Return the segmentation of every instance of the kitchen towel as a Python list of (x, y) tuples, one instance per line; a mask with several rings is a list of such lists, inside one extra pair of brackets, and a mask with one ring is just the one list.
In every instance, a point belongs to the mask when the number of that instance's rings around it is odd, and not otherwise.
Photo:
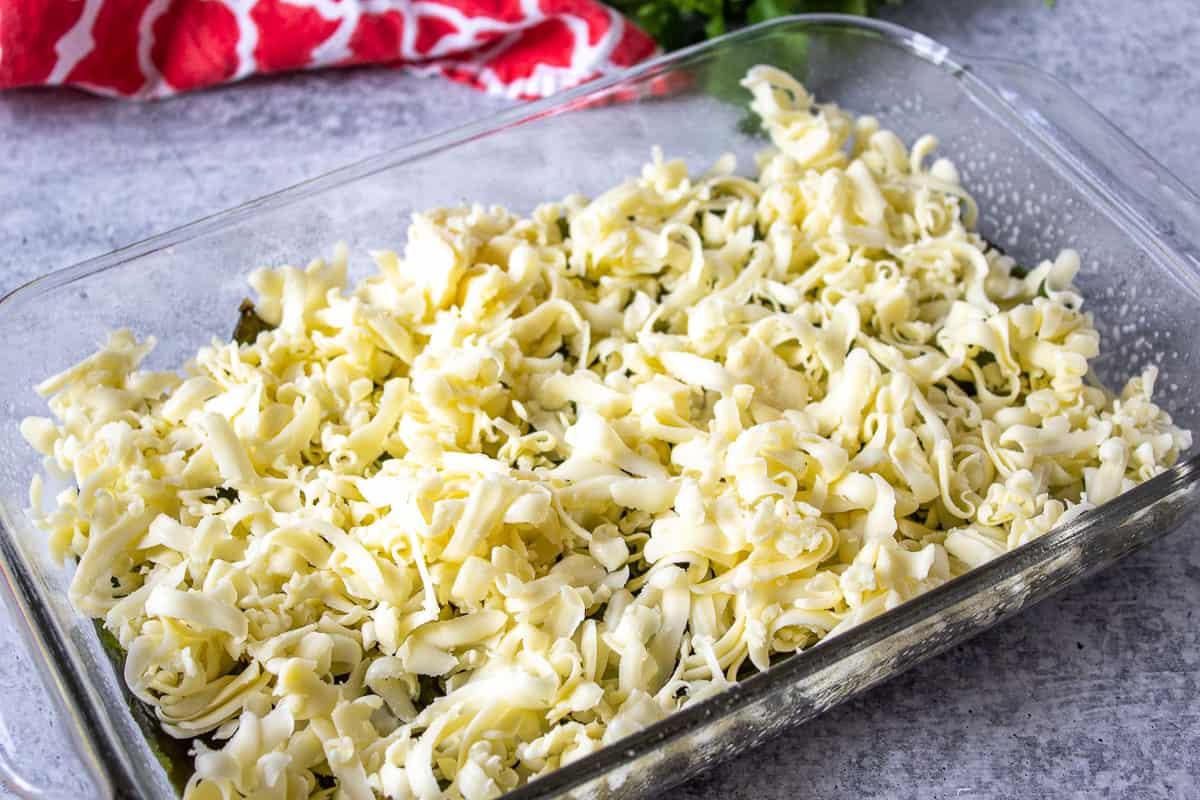
[(0, 89), (31, 85), (68, 85), (106, 95), (135, 99), (155, 99), (265, 73), (361, 64), (390, 64), (423, 74), (437, 74), (512, 98), (538, 98), (638, 62), (657, 52), (653, 40), (617, 12), (594, 0), (115, 0), (0, 0)]

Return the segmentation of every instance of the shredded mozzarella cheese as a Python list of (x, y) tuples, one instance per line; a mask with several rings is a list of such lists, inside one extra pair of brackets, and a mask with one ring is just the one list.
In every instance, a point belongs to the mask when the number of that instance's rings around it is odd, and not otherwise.
[(743, 81), (775, 146), (759, 156), (757, 180), (736, 176), (730, 156), (701, 177), (657, 153), (641, 174), (591, 201), (575, 196), (521, 218), (501, 208), (437, 209), (415, 217), (404, 255), (377, 252), (378, 274), (348, 289), (344, 248), (330, 262), (254, 272), (259, 314), (272, 326), (251, 344), (212, 342), (179, 375), (138, 368), (155, 343), (118, 330), (97, 354), (38, 386), (57, 419), (25, 419), (24, 437), (75, 484), (37, 515), (57, 556), (79, 558), (69, 596), (126, 648), (125, 680), (173, 736), (198, 738), (188, 799), (337, 796), (488, 799), (589, 753), (787, 655), (870, 618), (1036, 537), (1170, 466), (1191, 441), (1151, 400), (1153, 368), (1112, 396), (1086, 380), (1100, 340), (1072, 282), (1080, 260), (1069, 250), (1025, 273), (973, 231), (976, 210), (949, 161), (929, 159), (936, 142), (926, 135), (910, 148), (874, 120), (815, 103), (798, 81), (771, 67), (755, 67)]

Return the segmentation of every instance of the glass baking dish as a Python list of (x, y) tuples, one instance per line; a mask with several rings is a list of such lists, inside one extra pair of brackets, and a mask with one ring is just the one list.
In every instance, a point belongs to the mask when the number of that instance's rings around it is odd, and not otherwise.
[[(611, 78), (394, 151), (33, 282), (0, 301), (0, 340), (7, 379), (0, 391), (8, 416), (0, 431), (0, 562), (6, 591), (86, 772), (84, 796), (156, 798), (175, 791), (137, 722), (92, 624), (68, 606), (65, 589), (69, 569), (49, 562), (42, 537), (29, 522), (27, 486), (39, 460), (18, 435), (16, 420), (44, 409), (30, 386), (90, 352), (110, 328), (125, 326), (160, 340), (150, 366), (176, 365), (212, 336), (228, 336), (251, 267), (307, 260), (341, 240), (350, 244), (352, 271), (365, 272), (369, 248), (399, 248), (412, 210), (467, 201), (504, 204), (518, 211), (571, 192), (596, 193), (639, 169), (655, 144), (701, 171), (723, 152), (735, 152), (744, 167), (763, 142), (742, 125), (747, 97), (736, 85), (746, 66), (767, 62), (801, 76), (816, 96), (877, 117), (904, 136), (934, 132), (980, 202), (982, 233), (1025, 262), (1073, 245), (1085, 256), (1079, 283), (1105, 337), (1105, 356), (1096, 362), (1097, 378), (1113, 385), (1151, 362), (1161, 369), (1157, 399), (1185, 428), (1200, 429), (1200, 415), (1191, 390), (1200, 375), (1200, 339), (1190, 329), (1200, 318), (1200, 200), (1063, 85), (1026, 66), (959, 56), (927, 38), (893, 25), (831, 14), (776, 20), (679, 52)], [(634, 796), (668, 787), (925, 659), (1175, 528), (1200, 501), (1200, 459), (1191, 454), (1176, 467), (1079, 519), (940, 588), (510, 794), (509, 798)], [(38, 794), (14, 731), (31, 722), (8, 719), (0, 744), (6, 777), (25, 794)]]

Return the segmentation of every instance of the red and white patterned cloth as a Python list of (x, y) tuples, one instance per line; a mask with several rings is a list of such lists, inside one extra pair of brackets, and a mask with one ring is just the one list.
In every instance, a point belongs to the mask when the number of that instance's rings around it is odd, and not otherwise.
[(29, 85), (68, 85), (103, 94), (136, 99), (154, 99), (264, 73), (369, 63), (392, 64), (425, 74), (437, 74), (512, 98), (537, 98), (641, 61), (657, 52), (653, 40), (617, 12), (593, 0), (0, 0), (0, 89)]

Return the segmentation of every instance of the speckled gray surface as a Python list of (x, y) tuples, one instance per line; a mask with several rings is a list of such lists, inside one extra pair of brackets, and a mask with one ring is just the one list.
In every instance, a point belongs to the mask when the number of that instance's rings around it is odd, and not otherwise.
[[(956, 649), (677, 790), (678, 798), (995, 797), (1200, 797), (1200, 790), (1200, 536), (1198, 521), (1113, 568)], [(0, 98), (0, 293), (54, 269), (499, 108), (507, 103), (458, 87), (378, 69), (255, 81), (223, 91), (152, 105), (121, 104), (68, 93), (21, 92)], [(1190, 185), (1200, 186), (1196, 131), (1200, 130), (1200, 23), (1193, 0), (1145, 2), (1061, 0), (1050, 10), (1039, 0), (923, 0), (892, 9), (888, 16), (941, 40), (960, 52), (1004, 56), (1033, 63), (1061, 77)], [(53, 713), (21, 647), (13, 646), (0, 661), (0, 709), (15, 720), (0, 735), (3, 750), (19, 745), (37, 782), (72, 792), (81, 781)], [(13, 640), (9, 622), (2, 621), (0, 640)]]

